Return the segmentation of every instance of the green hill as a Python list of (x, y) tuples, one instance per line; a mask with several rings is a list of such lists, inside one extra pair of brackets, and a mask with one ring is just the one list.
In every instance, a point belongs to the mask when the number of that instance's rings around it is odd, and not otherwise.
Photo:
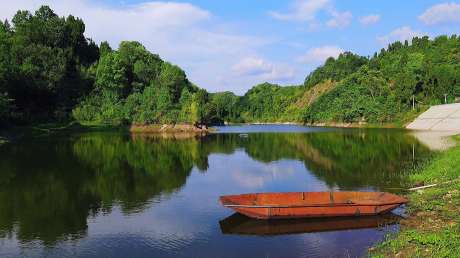
[[(392, 123), (403, 124), (413, 117), (417, 113), (431, 105), (444, 103), (446, 98), (449, 103), (453, 102), (456, 97), (460, 96), (460, 38), (455, 36), (440, 36), (432, 40), (427, 37), (414, 38), (410, 45), (408, 41), (391, 43), (387, 49), (383, 49), (371, 58), (360, 57), (350, 53), (344, 53), (336, 59), (330, 57), (324, 65), (318, 68), (307, 77), (303, 86), (293, 87), (288, 87), (289, 90), (279, 90), (275, 91), (257, 86), (243, 97), (248, 99), (244, 117), (271, 118), (270, 114), (275, 114), (275, 119), (298, 121), (309, 123), (341, 123), (365, 122), (377, 124)], [(271, 101), (283, 95), (284, 102)], [(271, 105), (260, 105), (264, 100)], [(413, 101), (415, 101), (416, 110), (413, 110)], [(325, 88), (325, 83), (333, 84)], [(315, 91), (314, 98), (310, 97)]]

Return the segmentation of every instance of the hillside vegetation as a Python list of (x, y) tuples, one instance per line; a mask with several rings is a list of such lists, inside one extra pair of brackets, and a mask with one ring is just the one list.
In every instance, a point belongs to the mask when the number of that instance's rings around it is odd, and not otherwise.
[[(362, 122), (379, 124), (388, 123), (404, 123), (416, 113), (432, 105), (444, 103), (447, 96), (447, 103), (452, 103), (456, 97), (460, 96), (460, 38), (454, 35), (450, 37), (440, 36), (432, 40), (427, 37), (414, 38), (411, 43), (407, 41), (390, 44), (387, 49), (383, 49), (371, 58), (361, 57), (348, 52), (340, 55), (337, 59), (329, 58), (324, 65), (312, 72), (306, 79), (304, 85), (296, 87), (290, 87), (289, 91), (272, 91), (272, 99), (283, 98), (287, 102), (269, 102), (265, 109), (261, 109), (266, 92), (250, 90), (242, 99), (251, 99), (245, 102), (246, 113), (244, 117), (265, 120), (275, 113), (285, 115), (276, 117), (280, 120), (299, 121), (308, 123), (343, 122), (347, 123)], [(416, 110), (412, 110), (414, 100)]]
[(304, 89), (296, 86), (284, 87), (277, 85), (266, 83), (255, 86), (251, 89), (241, 98), (239, 103), (241, 112), (241, 119), (247, 122), (271, 122), (296, 121), (300, 121), (302, 117), (301, 113), (301, 109), (294, 104), (301, 98), (304, 93)]
[(455, 35), (434, 38), (416, 37), (409, 41), (392, 43), (371, 57), (363, 57), (347, 51), (336, 58), (331, 58), (307, 76), (303, 85), (283, 87), (275, 84), (263, 83), (253, 87), (243, 96), (237, 96), (231, 92), (209, 93), (190, 82), (182, 69), (163, 60), (157, 55), (150, 52), (138, 42), (129, 41), (121, 42), (117, 49), (112, 49), (106, 41), (98, 45), (84, 36), (85, 24), (81, 19), (72, 16), (60, 17), (47, 6), (43, 6), (33, 14), (27, 11), (18, 11), (11, 21), (0, 22), (0, 125), (13, 124), (26, 124), (76, 120), (83, 123), (102, 124), (167, 124), (184, 123), (203, 124), (228, 122), (275, 122), (342, 123), (403, 124), (430, 105), (452, 102), (460, 95), (460, 38)]
[(314, 103), (306, 108), (304, 119), (308, 122), (329, 121), (356, 122), (361, 121), (376, 123), (384, 123), (402, 121), (411, 112), (414, 99), (418, 108), (422, 109), (427, 106), (437, 104), (443, 104), (447, 95), (448, 102), (452, 102), (456, 96), (460, 96), (460, 39), (455, 35), (450, 37), (441, 36), (431, 40), (427, 37), (413, 39), (411, 44), (407, 43), (395, 42), (370, 59), (355, 72), (344, 77), (335, 89), (323, 95)]

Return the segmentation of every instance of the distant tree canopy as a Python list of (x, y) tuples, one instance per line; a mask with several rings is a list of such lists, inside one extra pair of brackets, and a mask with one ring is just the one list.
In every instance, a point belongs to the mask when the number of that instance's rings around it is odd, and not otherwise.
[(323, 122), (363, 122), (382, 123), (403, 121), (418, 111), (411, 111), (413, 100), (421, 108), (446, 101), (451, 102), (460, 95), (460, 38), (455, 35), (438, 37), (432, 40), (427, 37), (416, 37), (409, 41), (393, 43), (370, 58), (347, 52), (341, 54), (336, 58), (330, 58), (307, 76), (303, 85), (284, 87), (268, 83), (258, 84), (241, 97), (229, 92), (209, 93), (191, 83), (182, 69), (161, 59), (158, 55), (150, 53), (140, 42), (122, 41), (116, 50), (105, 41), (98, 45), (84, 36), (85, 25), (82, 20), (73, 16), (59, 17), (47, 6), (42, 6), (33, 14), (28, 11), (18, 11), (11, 21), (0, 22), (0, 126), (9, 123), (26, 124), (39, 122), (76, 120), (81, 122), (125, 124), (186, 123), (198, 124), (231, 122), (271, 122), (292, 121), (312, 123)]

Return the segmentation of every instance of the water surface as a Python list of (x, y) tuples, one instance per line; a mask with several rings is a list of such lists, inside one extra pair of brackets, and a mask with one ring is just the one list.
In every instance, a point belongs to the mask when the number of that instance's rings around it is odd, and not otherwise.
[[(220, 195), (254, 192), (286, 191), (377, 190), (395, 191), (404, 186), (407, 175), (404, 171), (412, 167), (429, 155), (429, 150), (404, 131), (386, 130), (345, 130), (312, 128), (297, 126), (241, 126), (221, 128), (221, 132), (201, 138), (177, 139), (173, 137), (148, 137), (117, 133), (92, 133), (39, 137), (5, 145), (0, 148), (0, 257), (256, 257), (335, 257), (364, 255), (368, 247), (383, 239), (385, 234), (398, 229), (398, 225), (392, 223), (378, 227), (330, 228), (331, 221), (299, 222), (299, 227), (289, 223), (262, 224), (234, 216), (231, 211), (220, 206), (217, 200)], [(329, 230), (317, 230), (318, 226), (324, 226)]]

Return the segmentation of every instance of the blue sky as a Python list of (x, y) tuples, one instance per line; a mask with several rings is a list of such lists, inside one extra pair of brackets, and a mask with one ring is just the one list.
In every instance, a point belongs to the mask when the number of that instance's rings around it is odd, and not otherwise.
[(141, 42), (151, 51), (158, 54), (163, 58), (182, 67), (187, 73), (191, 81), (212, 92), (230, 90), (238, 94), (242, 94), (255, 84), (267, 81), (284, 85), (293, 85), (302, 83), (306, 75), (325, 60), (329, 56), (335, 56), (344, 51), (350, 51), (363, 55), (371, 55), (389, 42), (410, 38), (416, 35), (426, 35), (433, 37), (442, 34), (460, 34), (460, 1), (410, 0), (375, 0), (371, 1), (355, 0), (180, 0), (173, 1), (117, 0), (16, 0), (3, 3), (0, 18), (11, 18), (17, 9), (27, 9), (32, 11), (44, 4), (50, 5), (60, 15), (72, 14), (84, 18), (87, 28), (86, 35), (97, 41), (108, 40), (115, 49), (121, 40), (136, 40)]

